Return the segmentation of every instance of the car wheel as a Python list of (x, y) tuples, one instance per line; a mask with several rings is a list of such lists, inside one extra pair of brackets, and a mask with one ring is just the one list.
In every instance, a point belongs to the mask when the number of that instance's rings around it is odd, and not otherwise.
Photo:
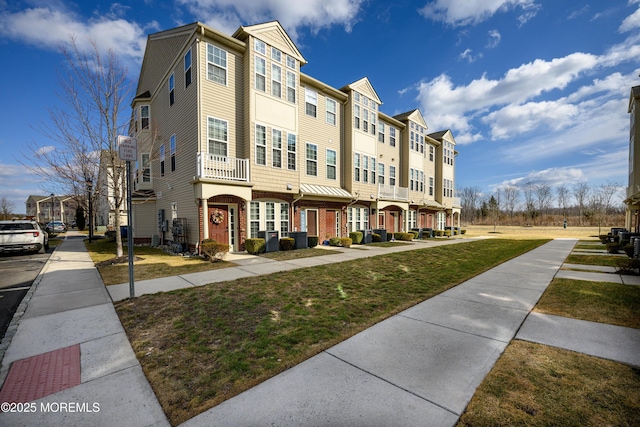
[(46, 249), (44, 246), (40, 248), (37, 253), (41, 254), (45, 254), (46, 253)]
[(48, 250), (49, 250), (50, 246), (49, 247), (49, 242), (47, 241), (44, 246), (45, 251)]

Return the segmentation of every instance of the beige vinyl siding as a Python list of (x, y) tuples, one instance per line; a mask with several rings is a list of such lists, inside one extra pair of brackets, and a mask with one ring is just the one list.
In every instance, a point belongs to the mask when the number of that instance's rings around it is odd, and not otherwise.
[(349, 97), (347, 103), (343, 106), (342, 115), (342, 121), (344, 128), (342, 151), (341, 157), (342, 163), (341, 173), (343, 178), (343, 188), (353, 194), (353, 135), (354, 131), (353, 120), (353, 92), (348, 92)]
[(154, 235), (159, 235), (156, 218), (157, 218), (156, 205), (153, 201), (142, 203), (136, 203), (133, 212), (133, 233), (134, 237), (149, 238)]
[[(336, 126), (326, 123), (326, 105), (327, 95), (318, 88), (307, 84), (300, 88), (299, 116), (300, 126), (299, 145), (301, 149), (300, 164), (300, 179), (302, 183), (335, 187), (341, 187), (341, 156), (340, 131), (342, 123), (341, 116), (341, 103), (331, 96), (330, 98), (336, 101)], [(317, 176), (307, 175), (306, 164), (306, 143), (316, 144), (318, 157), (317, 161), (318, 167)], [(316, 118), (306, 114), (304, 92), (307, 87), (317, 93), (317, 101)], [(327, 179), (326, 156), (327, 149), (335, 150), (336, 154), (336, 179)]]

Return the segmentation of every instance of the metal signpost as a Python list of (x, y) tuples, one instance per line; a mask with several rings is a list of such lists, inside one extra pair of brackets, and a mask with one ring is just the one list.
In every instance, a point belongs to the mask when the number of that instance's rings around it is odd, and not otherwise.
[(126, 161), (126, 176), (127, 198), (127, 219), (128, 217), (127, 232), (128, 262), (129, 278), (130, 298), (134, 298), (135, 294), (134, 285), (134, 272), (133, 265), (134, 259), (132, 225), (131, 183), (131, 161), (137, 161), (137, 139), (135, 138), (119, 135), (117, 143), (118, 141), (119, 159)]

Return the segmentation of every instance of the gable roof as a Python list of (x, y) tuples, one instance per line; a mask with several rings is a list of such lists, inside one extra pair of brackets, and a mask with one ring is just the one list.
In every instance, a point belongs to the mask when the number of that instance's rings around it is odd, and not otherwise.
[(420, 124), (426, 129), (428, 129), (426, 122), (419, 109), (413, 109), (415, 110), (408, 111), (404, 113), (394, 116), (394, 118), (400, 121), (404, 121), (411, 120)]
[(345, 91), (353, 90), (357, 91), (371, 99), (373, 99), (379, 105), (383, 104), (373, 86), (367, 77), (363, 77), (363, 78), (345, 86), (340, 90)]
[(249, 26), (242, 26), (231, 36), (246, 43), (247, 38), (251, 36), (261, 40), (268, 44), (277, 48), (298, 60), (303, 65), (307, 63), (306, 59), (302, 55), (295, 44), (280, 23), (278, 20)]

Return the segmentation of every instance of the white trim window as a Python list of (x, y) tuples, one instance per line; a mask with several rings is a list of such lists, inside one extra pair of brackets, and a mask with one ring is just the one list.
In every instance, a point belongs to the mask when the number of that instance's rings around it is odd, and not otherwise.
[(185, 55), (184, 58), (185, 90), (192, 82), (192, 52), (190, 48)]
[(389, 168), (389, 185), (394, 186), (396, 185), (396, 167), (392, 165), (390, 165)]
[(430, 176), (429, 179), (429, 196), (434, 196), (434, 177)]
[(280, 202), (280, 230), (281, 234), (289, 231), (289, 204), (287, 203), (282, 202), (281, 204)]
[(337, 103), (334, 99), (326, 98), (326, 123), (335, 126), (337, 122)]
[(392, 127), (390, 127), (389, 130), (389, 145), (395, 147), (396, 145), (396, 128)]
[(265, 217), (266, 221), (265, 222), (266, 230), (276, 230), (275, 223), (276, 223), (275, 206), (275, 202), (265, 202)]
[(282, 62), (282, 52), (278, 49), (274, 47), (272, 47), (271, 50), (271, 56), (272, 60), (277, 62), (280, 63)]
[(297, 170), (296, 151), (297, 139), (295, 134), (287, 133), (287, 170)]
[(368, 109), (364, 108), (363, 109), (363, 125), (362, 129), (364, 132), (368, 132), (369, 128), (368, 126), (369, 124), (369, 113)]
[(337, 178), (337, 154), (335, 150), (327, 149), (326, 152), (326, 175), (327, 179), (336, 180)]
[(266, 166), (266, 127), (262, 125), (256, 124), (255, 131), (255, 164), (260, 165)]
[(175, 78), (173, 73), (169, 76), (168, 82), (169, 98), (170, 106), (172, 106), (175, 102)]
[(282, 131), (276, 129), (272, 129), (272, 167), (277, 168), (282, 168)]
[(164, 176), (165, 172), (165, 145), (161, 144), (159, 148), (159, 152), (160, 170), (160, 176)]
[(271, 79), (271, 95), (280, 99), (282, 95), (282, 70), (280, 66), (276, 64), (272, 64)]
[(224, 50), (212, 44), (207, 44), (207, 79), (214, 82), (224, 85), (227, 85), (227, 52)]
[(255, 58), (255, 89), (265, 93), (266, 90), (266, 59), (260, 56), (256, 55)]
[(287, 70), (287, 79), (286, 83), (287, 85), (287, 101), (292, 103), (296, 103), (296, 76), (295, 72), (294, 72)]
[(142, 153), (141, 155), (142, 177), (142, 182), (145, 183), (150, 183), (151, 181), (150, 159), (150, 154), (148, 153)]
[(226, 157), (228, 152), (228, 122), (223, 120), (212, 117), (208, 117), (208, 154), (222, 156)]
[(379, 123), (378, 132), (378, 141), (382, 143), (386, 142), (385, 141), (385, 124), (382, 122)]
[(317, 92), (309, 88), (305, 87), (305, 111), (306, 115), (313, 117), (317, 117)]
[(360, 180), (360, 154), (358, 153), (354, 153), (354, 181), (359, 182)]
[[(375, 136), (376, 134), (377, 115), (375, 112), (376, 111), (371, 111), (371, 134)], [(375, 105), (372, 101), (372, 106)]]
[(362, 158), (362, 182), (364, 183), (368, 183), (369, 169), (369, 158), (367, 155), (363, 155)]
[(253, 201), (250, 204), (250, 238), (258, 238), (258, 232), (260, 229), (260, 206), (259, 202)]
[(150, 119), (150, 109), (149, 105), (142, 105), (141, 108), (141, 129), (149, 129)]
[(266, 56), (266, 43), (258, 39), (254, 39), (254, 48), (256, 52)]
[(370, 180), (371, 184), (376, 184), (376, 161), (375, 157), (371, 157), (370, 160)]
[(306, 143), (306, 174), (310, 176), (317, 176), (318, 166), (318, 148), (316, 144)]
[(380, 185), (384, 185), (385, 183), (385, 167), (384, 163), (380, 163), (379, 161), (378, 166), (378, 181)]
[(360, 106), (358, 105), (354, 105), (354, 126), (356, 129), (360, 129)]
[(429, 159), (432, 163), (434, 160), (434, 154), (435, 150), (434, 146), (429, 145)]
[(176, 136), (174, 133), (170, 138), (170, 171), (173, 172), (176, 170)]
[(422, 193), (424, 193), (425, 189), (425, 176), (423, 171), (419, 171), (419, 191)]
[(349, 231), (352, 232), (352, 231), (365, 230), (369, 228), (369, 209), (364, 207), (349, 207), (347, 210), (347, 226)]
[(408, 215), (407, 214), (408, 229), (418, 228), (417, 227), (417, 211), (415, 210), (411, 210), (407, 211)]

